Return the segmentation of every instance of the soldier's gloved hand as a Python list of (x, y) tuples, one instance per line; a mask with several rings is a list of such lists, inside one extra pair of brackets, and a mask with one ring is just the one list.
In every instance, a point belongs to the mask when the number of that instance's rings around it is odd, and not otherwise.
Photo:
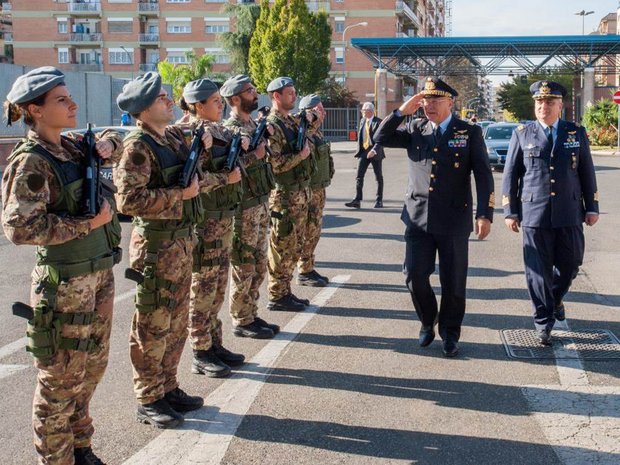
[(235, 167), (228, 175), (228, 184), (233, 184), (237, 183), (241, 181), (241, 172), (239, 168), (240, 167)]
[(205, 131), (201, 139), (205, 150), (207, 150), (211, 148), (213, 144), (213, 138), (211, 134), (208, 130), (205, 130)]
[(505, 218), (505, 223), (509, 230), (518, 233), (520, 224), (519, 220), (516, 218)]
[(196, 175), (195, 174), (190, 185), (182, 190), (182, 199), (185, 200), (191, 199), (195, 197), (199, 194), (199, 187), (198, 176)]
[(114, 150), (114, 146), (112, 142), (107, 140), (101, 140), (96, 143), (95, 147), (97, 152), (102, 159), (109, 159), (112, 155)]
[(412, 97), (400, 106), (399, 109), (402, 115), (404, 116), (413, 114), (421, 107), (424, 97), (423, 93), (418, 93)]
[(247, 151), (249, 149), (250, 143), (250, 138), (246, 136), (242, 136), (241, 139), (241, 148), (245, 151)]
[(598, 221), (599, 217), (599, 215), (595, 213), (586, 213), (585, 220), (586, 225), (591, 226), (593, 226)]
[(308, 142), (306, 141), (303, 148), (299, 153), (301, 158), (304, 159), (308, 158), (308, 157), (310, 154), (310, 148)]
[(113, 217), (113, 213), (109, 203), (104, 199), (102, 203), (100, 208), (100, 212), (94, 217), (89, 220), (91, 230), (96, 229), (110, 222)]
[(254, 152), (257, 158), (258, 159), (262, 159), (265, 157), (266, 151), (266, 145), (264, 141), (262, 141), (256, 148)]

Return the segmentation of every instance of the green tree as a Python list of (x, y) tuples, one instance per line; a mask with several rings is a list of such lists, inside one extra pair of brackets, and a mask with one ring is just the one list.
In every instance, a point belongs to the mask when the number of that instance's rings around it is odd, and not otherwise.
[(172, 85), (173, 91), (173, 96), (176, 102), (181, 96), (184, 88), (187, 83), (207, 76), (212, 69), (215, 60), (213, 56), (205, 54), (199, 56), (190, 51), (185, 53), (188, 63), (186, 64), (173, 64), (166, 61), (162, 61), (157, 64), (158, 71), (162, 78), (162, 83)]
[(611, 99), (604, 99), (598, 101), (593, 105), (587, 108), (583, 118), (584, 125), (588, 131), (589, 136), (593, 144), (609, 146), (617, 144), (617, 135), (618, 107)]
[(294, 79), (296, 88), (301, 95), (315, 92), (329, 75), (330, 64), (329, 57), (332, 31), (326, 11), (311, 14), (303, 0), (276, 0), (271, 8), (268, 0), (261, 0), (260, 15), (256, 23), (256, 28), (250, 42), (249, 63), (250, 76), (260, 92), (264, 92), (269, 82), (279, 76), (289, 76)]
[(359, 102), (355, 96), (355, 92), (352, 92), (336, 80), (336, 79), (333, 77), (326, 79), (321, 87), (317, 92), (321, 97), (322, 102), (325, 107), (333, 107), (337, 108), (358, 106)]
[(219, 39), (224, 49), (229, 52), (232, 72), (236, 74), (249, 74), (248, 59), (251, 39), (253, 35), (261, 10), (260, 5), (250, 4), (226, 4), (223, 9), (226, 13), (235, 18), (235, 31), (227, 32), (220, 35)]

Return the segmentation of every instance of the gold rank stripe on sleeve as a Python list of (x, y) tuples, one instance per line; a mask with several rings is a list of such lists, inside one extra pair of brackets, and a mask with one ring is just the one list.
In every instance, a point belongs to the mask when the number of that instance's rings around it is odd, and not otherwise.
[(502, 198), (502, 205), (503, 207), (509, 205), (510, 203), (510, 197), (507, 195), (503, 195)]
[(489, 204), (488, 204), (490, 208), (494, 208), (495, 206), (495, 193), (493, 192), (492, 191), (489, 197)]
[(595, 192), (593, 196), (593, 200), (596, 202), (599, 202), (599, 193), (597, 192)]

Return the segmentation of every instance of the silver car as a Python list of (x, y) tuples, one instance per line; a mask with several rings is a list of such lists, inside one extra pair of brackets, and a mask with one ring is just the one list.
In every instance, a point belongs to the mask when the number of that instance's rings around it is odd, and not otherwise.
[(514, 129), (519, 125), (516, 123), (495, 123), (487, 126), (484, 132), (484, 139), (487, 147), (490, 163), (492, 168), (502, 170), (505, 164), (507, 154), (510, 140)]

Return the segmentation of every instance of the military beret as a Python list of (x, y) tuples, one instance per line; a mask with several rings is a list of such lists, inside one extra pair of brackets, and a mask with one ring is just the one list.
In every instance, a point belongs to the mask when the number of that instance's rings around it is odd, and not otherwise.
[(315, 107), (316, 106), (320, 103), (321, 103), (321, 99), (319, 95), (315, 94), (310, 94), (310, 95), (303, 97), (300, 102), (299, 105), (300, 110), (310, 109)]
[(217, 83), (208, 79), (200, 79), (198, 80), (192, 81), (185, 85), (183, 92), (183, 96), (186, 102), (191, 104), (204, 101), (216, 92), (217, 92), (219, 87)]
[(121, 93), (117, 98), (117, 104), (120, 109), (131, 114), (137, 114), (143, 111), (152, 105), (157, 98), (161, 90), (161, 78), (159, 74), (154, 72), (148, 72), (139, 76), (125, 84)]
[(561, 98), (565, 97), (567, 93), (565, 87), (558, 83), (551, 81), (535, 81), (530, 87), (530, 91), (532, 94), (532, 98), (538, 100), (538, 99)]
[(59, 85), (64, 85), (64, 80), (65, 76), (59, 69), (49, 66), (43, 66), (35, 69), (17, 78), (6, 97), (9, 102), (13, 104), (17, 104), (29, 102), (43, 95), (50, 90)]
[(224, 82), (220, 90), (221, 97), (231, 97), (240, 93), (247, 84), (251, 84), (251, 80), (248, 76), (240, 74), (230, 78)]
[(458, 97), (458, 92), (446, 83), (440, 79), (436, 77), (427, 77), (424, 88), (422, 92), (425, 96), (450, 97)]
[(273, 92), (278, 91), (286, 87), (294, 86), (294, 82), (292, 78), (288, 77), (278, 77), (270, 82), (267, 87), (267, 92)]

